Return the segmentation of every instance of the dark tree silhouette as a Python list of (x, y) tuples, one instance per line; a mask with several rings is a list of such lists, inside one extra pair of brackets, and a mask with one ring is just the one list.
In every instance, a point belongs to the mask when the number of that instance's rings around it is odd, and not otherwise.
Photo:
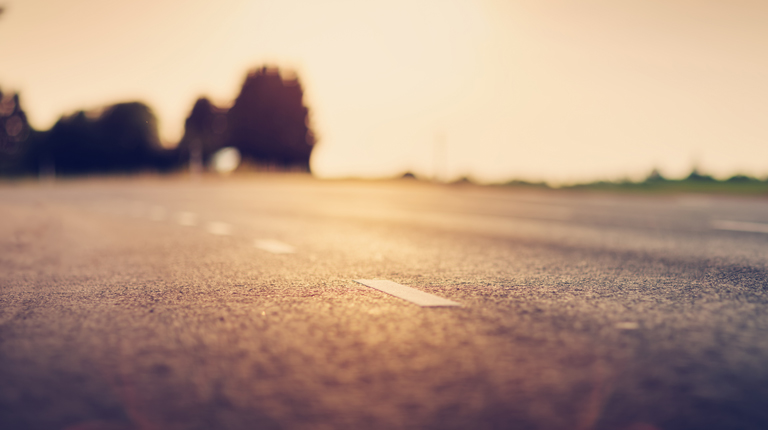
[(164, 150), (159, 142), (156, 118), (151, 109), (143, 103), (137, 102), (115, 104), (98, 113), (81, 111), (61, 119), (47, 132), (36, 132), (29, 127), (17, 95), (0, 95), (0, 174), (10, 175), (52, 172), (68, 174), (119, 172), (134, 172), (144, 170), (165, 170), (185, 163), (192, 158), (203, 162), (208, 161), (215, 151), (225, 146), (233, 146), (239, 149), (244, 159), (258, 164), (287, 169), (309, 170), (309, 159), (316, 140), (308, 125), (308, 109), (303, 103), (303, 91), (297, 78), (284, 78), (276, 68), (263, 67), (248, 74), (239, 95), (230, 109), (219, 108), (203, 97), (197, 100), (185, 124), (185, 134), (175, 151)]
[(707, 182), (712, 182), (716, 180), (710, 175), (702, 174), (697, 167), (694, 167), (689, 175), (686, 180), (690, 181)]
[(30, 146), (32, 130), (28, 123), (26, 115), (21, 106), (18, 94), (4, 93), (0, 90), (0, 173), (7, 174), (19, 174), (24, 172), (24, 161)]
[(82, 111), (68, 117), (62, 117), (46, 135), (36, 152), (40, 162), (52, 162), (57, 173), (71, 174), (116, 171), (128, 172), (149, 169), (167, 168), (170, 164), (159, 143), (156, 118), (150, 108), (139, 102), (117, 104), (109, 107), (95, 117)]
[(201, 96), (196, 102), (190, 114), (185, 123), (185, 133), (177, 148), (181, 163), (183, 163), (190, 159), (191, 154), (198, 150), (201, 161), (206, 162), (210, 160), (212, 154), (224, 146), (227, 129), (227, 109), (217, 107), (206, 98)]
[(315, 141), (314, 137), (308, 125), (308, 110), (303, 103), (303, 91), (297, 79), (284, 79), (276, 68), (264, 67), (248, 74), (241, 91), (227, 115), (228, 129), (225, 145), (237, 147), (245, 158), (261, 164), (268, 164), (286, 168), (298, 168), (309, 172), (309, 160)]

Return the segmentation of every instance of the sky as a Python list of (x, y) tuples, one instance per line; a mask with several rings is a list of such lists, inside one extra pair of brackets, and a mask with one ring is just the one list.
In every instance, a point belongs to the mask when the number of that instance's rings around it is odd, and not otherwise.
[(667, 177), (685, 177), (694, 166), (721, 179), (737, 173), (768, 177), (768, 2), (745, 0), (437, 0), (336, 1), (314, 0), (253, 1), (134, 0), (130, 2), (94, 0), (0, 0), (6, 11), (0, 17), (0, 89), (17, 92), (34, 128), (49, 129), (61, 115), (123, 101), (142, 100), (158, 114), (162, 140), (172, 146), (182, 136), (184, 120), (198, 97), (207, 96), (220, 106), (233, 102), (249, 70), (267, 64), (294, 71), (302, 83), (313, 127), (320, 138), (311, 160), (312, 172), (321, 177), (384, 177), (411, 171), (420, 176), (451, 180), (466, 175), (484, 183), (519, 179), (562, 184), (595, 180), (641, 179), (656, 167)]

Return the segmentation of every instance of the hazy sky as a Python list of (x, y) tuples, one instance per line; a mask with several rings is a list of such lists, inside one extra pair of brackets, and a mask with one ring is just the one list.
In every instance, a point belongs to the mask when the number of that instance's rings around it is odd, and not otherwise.
[(560, 182), (644, 176), (654, 165), (673, 178), (686, 174), (695, 162), (703, 170), (721, 177), (740, 172), (766, 177), (768, 168), (768, 2), (739, 0), (555, 0), (379, 1), (134, 0), (130, 2), (95, 0), (5, 0), (6, 11), (0, 18), (0, 88), (19, 91), (32, 124), (41, 130), (50, 127), (61, 114), (121, 101), (142, 100), (156, 111), (165, 141), (175, 143), (181, 135), (184, 121), (197, 97), (207, 95), (222, 105), (233, 101), (249, 69), (267, 63), (296, 70), (306, 90), (306, 97), (320, 141), (312, 160), (313, 170), (321, 176), (381, 176), (410, 170), (430, 176), (436, 168), (446, 178), (467, 174), (487, 182), (515, 178)]

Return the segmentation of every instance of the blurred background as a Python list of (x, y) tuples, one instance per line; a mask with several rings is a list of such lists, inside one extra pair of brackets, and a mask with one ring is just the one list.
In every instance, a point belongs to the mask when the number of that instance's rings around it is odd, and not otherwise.
[(267, 169), (310, 170), (316, 177), (393, 177), (408, 173), (449, 182), (466, 176), (484, 184), (518, 180), (559, 185), (604, 180), (643, 180), (648, 177), (684, 178), (710, 175), (717, 179), (756, 177), (762, 180), (768, 175), (768, 25), (768, 3), (748, 0), (587, 0), (347, 1), (260, 1), (254, 0), (105, 2), (97, 0), (5, 0), (0, 18), (0, 171), (7, 176), (70, 174), (122, 171), (171, 171), (204, 169), (222, 147), (237, 147), (245, 163)]

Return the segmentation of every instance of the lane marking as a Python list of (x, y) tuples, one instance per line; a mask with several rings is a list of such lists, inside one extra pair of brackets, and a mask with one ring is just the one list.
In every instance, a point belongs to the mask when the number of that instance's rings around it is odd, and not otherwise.
[(292, 254), (296, 252), (295, 248), (292, 246), (280, 241), (272, 239), (263, 239), (254, 241), (254, 246), (262, 250), (276, 254)]
[(391, 295), (424, 307), (453, 306), (461, 306), (459, 303), (437, 296), (406, 286), (387, 280), (367, 280), (362, 279), (354, 281), (361, 284), (381, 291)]
[(209, 222), (206, 227), (208, 232), (215, 235), (227, 236), (232, 234), (232, 227), (230, 224), (223, 222)]
[(130, 212), (131, 216), (138, 218), (142, 216), (144, 213), (144, 205), (140, 202), (134, 202), (131, 207)]
[(156, 221), (162, 221), (166, 218), (166, 213), (165, 209), (161, 206), (153, 206), (151, 209), (150, 214), (149, 216), (151, 220)]
[(198, 222), (198, 218), (197, 214), (190, 212), (179, 212), (177, 216), (177, 220), (180, 225), (185, 226), (195, 226)]
[(619, 322), (614, 325), (615, 328), (621, 330), (635, 330), (639, 329), (639, 324), (636, 322), (626, 321), (624, 322)]
[(719, 230), (740, 231), (745, 232), (768, 233), (768, 224), (763, 223), (736, 221), (722, 220), (713, 220), (711, 223), (711, 227)]

